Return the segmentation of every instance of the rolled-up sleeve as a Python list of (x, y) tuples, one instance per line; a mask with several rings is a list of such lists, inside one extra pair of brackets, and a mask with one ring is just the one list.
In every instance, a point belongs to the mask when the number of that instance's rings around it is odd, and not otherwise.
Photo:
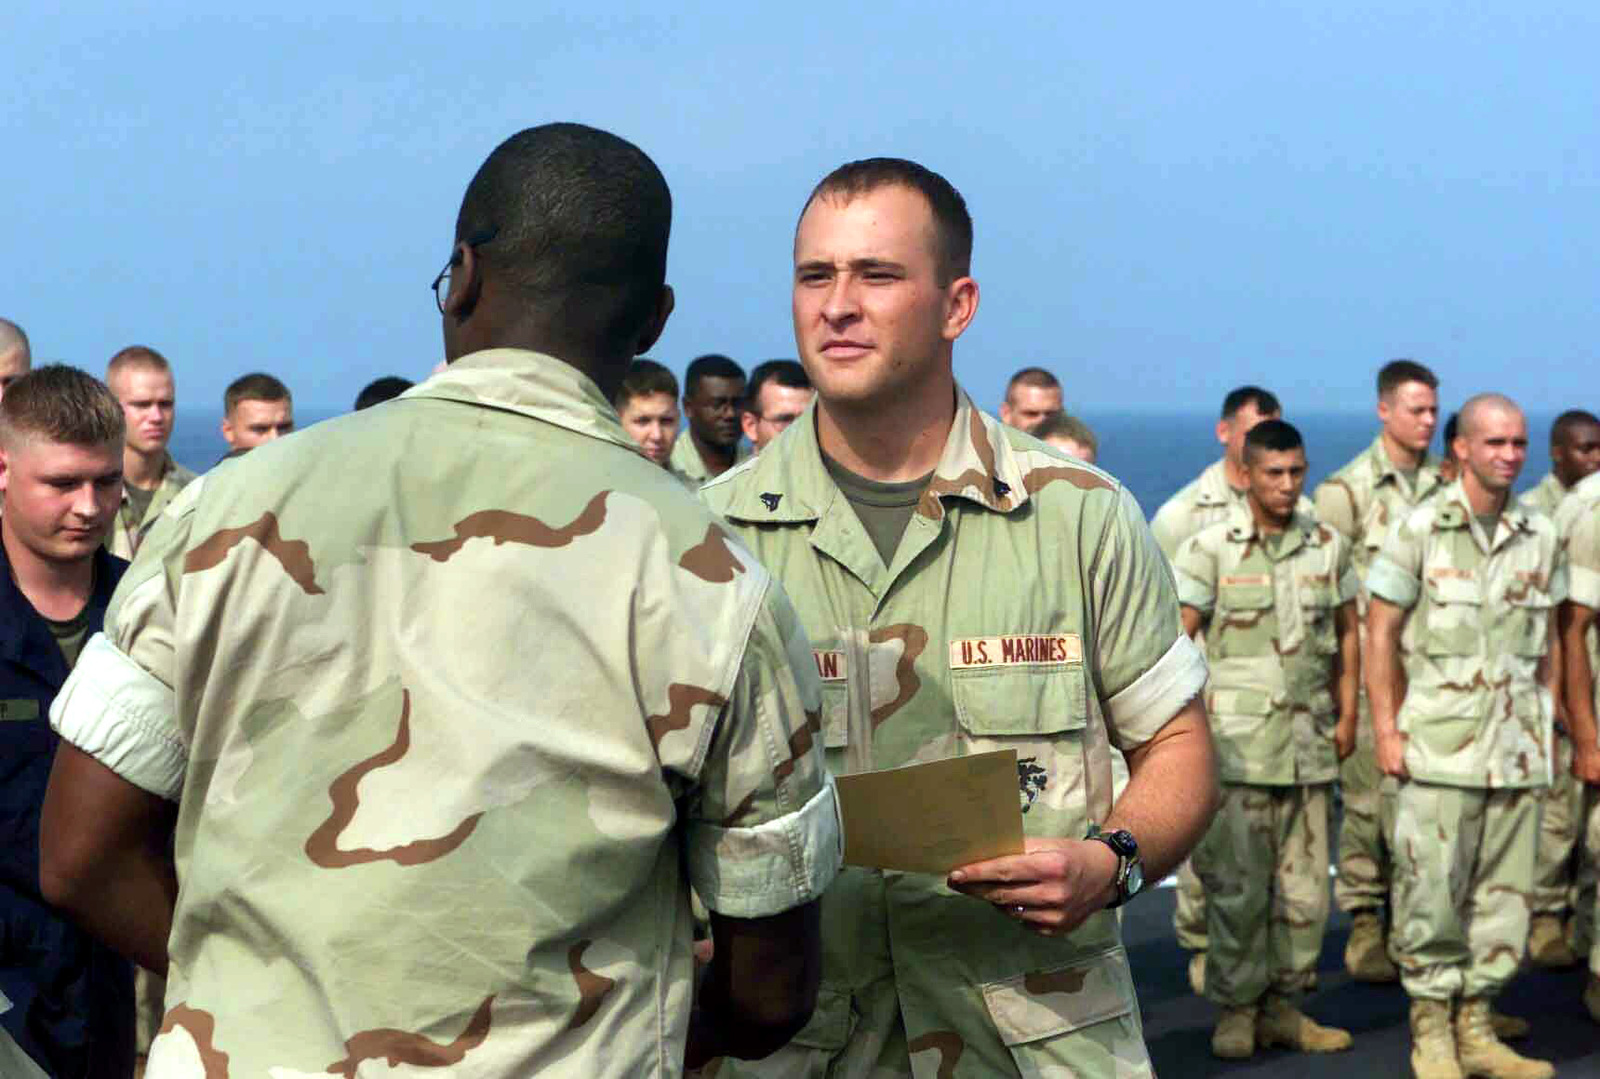
[(842, 834), (836, 797), (823, 760), (820, 719), (820, 689), (810, 645), (781, 587), (773, 582), (753, 625), (732, 692), (722, 712), (687, 813), (688, 869), (691, 882), (708, 908), (728, 916), (748, 918), (774, 915), (819, 898), (836, 876), (842, 859)]
[(1600, 498), (1596, 498), (1574, 512), (1566, 523), (1563, 537), (1567, 560), (1566, 600), (1600, 611)]
[(173, 691), (128, 657), (102, 633), (91, 638), (51, 708), (50, 721), (61, 737), (132, 784), (173, 802), (178, 800), (187, 766), (187, 750), (177, 735)]

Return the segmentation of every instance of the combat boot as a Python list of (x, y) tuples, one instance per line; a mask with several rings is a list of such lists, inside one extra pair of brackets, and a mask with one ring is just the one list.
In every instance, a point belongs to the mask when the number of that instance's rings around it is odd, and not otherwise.
[(1600, 976), (1591, 973), (1588, 978), (1586, 987), (1583, 996), (1583, 1001), (1591, 1018), (1596, 1022), (1600, 1024)]
[(1256, 1043), (1262, 1047), (1276, 1046), (1307, 1053), (1330, 1053), (1350, 1049), (1353, 1038), (1347, 1030), (1320, 1025), (1295, 1007), (1287, 997), (1270, 995), (1258, 1016), (1256, 1028)]
[(1463, 999), (1455, 1019), (1455, 1035), (1461, 1072), (1465, 1075), (1485, 1077), (1489, 1079), (1549, 1079), (1556, 1074), (1554, 1067), (1548, 1062), (1522, 1057), (1499, 1040), (1492, 1029), (1489, 1003), (1486, 997)]
[(1524, 1038), (1530, 1033), (1530, 1025), (1525, 1019), (1500, 1012), (1491, 1007), (1490, 1014), (1490, 1023), (1495, 1035), (1503, 1041), (1508, 1040), (1516, 1040)]
[(1225, 1059), (1243, 1059), (1251, 1057), (1255, 1050), (1255, 1039), (1258, 1009), (1256, 1005), (1238, 1006), (1224, 1005), (1212, 1038), (1211, 1044), (1213, 1055)]
[(1578, 959), (1568, 943), (1565, 925), (1559, 916), (1547, 913), (1534, 916), (1531, 921), (1527, 945), (1527, 954), (1533, 964), (1546, 968), (1565, 968), (1576, 964)]
[(1345, 951), (1345, 964), (1352, 977), (1358, 981), (1374, 983), (1390, 983), (1398, 980), (1398, 971), (1387, 955), (1384, 925), (1378, 914), (1372, 911), (1358, 911), (1353, 915), (1351, 931)]
[(1197, 951), (1190, 954), (1187, 971), (1189, 984), (1195, 995), (1204, 996), (1205, 981), (1206, 951)]
[(1410, 1004), (1410, 1024), (1412, 1039), (1411, 1066), (1415, 1079), (1464, 1079), (1458, 1060), (1449, 1001), (1413, 999)]

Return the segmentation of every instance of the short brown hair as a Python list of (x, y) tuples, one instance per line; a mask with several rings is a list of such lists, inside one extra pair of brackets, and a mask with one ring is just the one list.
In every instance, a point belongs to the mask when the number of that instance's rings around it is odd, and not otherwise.
[(1093, 453), (1098, 454), (1098, 439), (1091, 429), (1082, 420), (1064, 412), (1052, 414), (1029, 432), (1035, 438), (1045, 442), (1052, 437), (1067, 439), (1087, 448)]
[(112, 356), (108, 363), (105, 376), (107, 384), (119, 372), (132, 369), (147, 369), (170, 373), (171, 369), (170, 364), (164, 356), (153, 348), (141, 345), (131, 345), (120, 350)]
[(957, 189), (943, 176), (915, 162), (899, 158), (879, 157), (850, 162), (835, 169), (817, 184), (802, 209), (801, 217), (821, 197), (836, 196), (848, 201), (887, 186), (901, 186), (919, 193), (928, 203), (934, 223), (937, 243), (936, 254), (943, 285), (969, 274), (973, 241), (973, 225), (966, 203)]
[(1048, 370), (1034, 365), (1018, 370), (1008, 381), (1005, 399), (1010, 400), (1013, 390), (1019, 386), (1027, 386), (1042, 389), (1060, 389), (1061, 385), (1057, 377)]
[(24, 437), (37, 437), (53, 442), (82, 446), (100, 446), (111, 442), (122, 443), (125, 431), (125, 419), (121, 405), (105, 384), (83, 370), (60, 364), (50, 364), (35, 369), (10, 384), (0, 402), (0, 443), (9, 449)]
[(261, 372), (252, 372), (235, 380), (226, 388), (224, 396), (224, 414), (231, 416), (240, 402), (246, 400), (257, 400), (270, 402), (292, 401), (292, 396), (286, 385), (274, 376)]
[(1404, 384), (1410, 382), (1418, 382), (1437, 392), (1439, 383), (1437, 378), (1431, 370), (1424, 365), (1408, 359), (1395, 359), (1384, 365), (1380, 370), (1377, 377), (1377, 390), (1380, 397), (1387, 396)]
[(633, 399), (658, 394), (667, 394), (676, 402), (679, 388), (676, 377), (668, 368), (650, 358), (638, 358), (631, 362), (615, 395), (613, 405), (619, 413)]

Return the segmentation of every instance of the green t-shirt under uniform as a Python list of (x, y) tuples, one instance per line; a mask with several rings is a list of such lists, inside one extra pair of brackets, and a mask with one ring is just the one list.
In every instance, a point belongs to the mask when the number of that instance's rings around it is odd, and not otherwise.
[(891, 565), (903, 534), (933, 475), (932, 471), (916, 480), (898, 482), (879, 482), (860, 476), (848, 470), (824, 454), (823, 459), (828, 472), (854, 510), (886, 567)]

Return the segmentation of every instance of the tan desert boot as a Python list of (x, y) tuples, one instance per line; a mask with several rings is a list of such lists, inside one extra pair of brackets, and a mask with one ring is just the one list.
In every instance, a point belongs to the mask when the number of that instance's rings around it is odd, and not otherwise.
[(1522, 1057), (1499, 1040), (1492, 1029), (1489, 1004), (1485, 997), (1463, 999), (1456, 1016), (1455, 1029), (1458, 1057), (1462, 1074), (1489, 1079), (1549, 1079), (1556, 1074), (1554, 1067), (1548, 1062)]
[(1225, 1059), (1244, 1059), (1252, 1056), (1255, 1049), (1255, 1033), (1258, 1008), (1254, 1005), (1237, 1007), (1225, 1005), (1213, 1034), (1211, 1045), (1213, 1055)]
[(1261, 1047), (1277, 1046), (1307, 1053), (1330, 1053), (1350, 1049), (1353, 1038), (1347, 1030), (1320, 1025), (1295, 1007), (1286, 997), (1271, 994), (1257, 1017), (1256, 1042)]
[(1374, 983), (1390, 983), (1398, 980), (1398, 971), (1387, 955), (1383, 921), (1375, 912), (1361, 911), (1353, 915), (1352, 927), (1345, 951), (1345, 964), (1352, 977), (1358, 981)]
[(1547, 913), (1534, 916), (1531, 920), (1526, 953), (1533, 964), (1546, 968), (1565, 968), (1576, 964), (1578, 960), (1568, 942), (1565, 924), (1559, 916)]
[(1201, 951), (1191, 953), (1187, 969), (1189, 985), (1196, 996), (1204, 996), (1205, 978), (1206, 952)]
[(1463, 1073), (1458, 1062), (1449, 1001), (1413, 999), (1410, 1005), (1410, 1023), (1412, 1038), (1411, 1066), (1415, 1079), (1463, 1079)]

